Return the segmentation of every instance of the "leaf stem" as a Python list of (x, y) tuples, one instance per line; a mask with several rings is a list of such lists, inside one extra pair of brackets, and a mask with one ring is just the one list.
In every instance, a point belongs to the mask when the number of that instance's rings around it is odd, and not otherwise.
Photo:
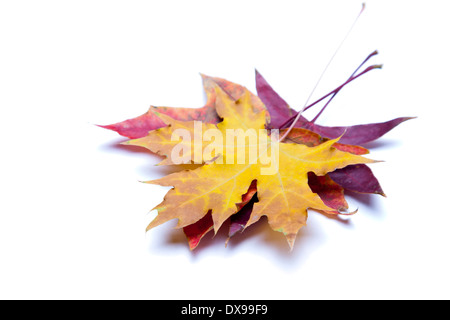
[[(356, 79), (368, 72), (374, 69), (381, 69), (383, 65), (372, 65), (368, 67), (365, 70), (354, 76), (350, 78), (342, 84), (330, 92), (319, 99), (313, 103), (304, 108), (302, 111), (304, 111), (310, 108), (323, 100), (339, 91), (345, 86)], [(292, 123), (291, 126), (295, 125), (297, 119), (295, 118), (299, 118), (299, 114), (301, 114), (301, 112), (298, 113), (298, 114), (290, 118), (278, 128), (282, 129), (291, 123)]]
[(329, 66), (350, 34), (365, 9), (365, 2), (364, 4), (363, 2), (361, 11), (359, 13), (351, 26), (337, 48), (321, 74), (313, 89), (307, 99), (302, 110), (299, 111), (296, 117), (291, 126), (279, 140), (279, 142), (283, 141), (283, 140), (290, 132), (295, 124), (299, 119), (302, 113), (306, 108), (310, 99), (321, 81), (322, 78), (326, 72)]
[[(338, 93), (340, 90), (340, 89), (333, 93), (333, 94), (329, 100), (327, 102), (322, 108), (318, 114), (311, 120), (311, 123), (315, 123), (315, 122), (323, 112), (326, 108), (328, 105)], [(366, 58), (351, 75), (348, 80), (349, 80), (355, 76), (355, 75), (360, 69), (369, 59), (378, 54), (378, 51), (376, 50), (369, 55)]]

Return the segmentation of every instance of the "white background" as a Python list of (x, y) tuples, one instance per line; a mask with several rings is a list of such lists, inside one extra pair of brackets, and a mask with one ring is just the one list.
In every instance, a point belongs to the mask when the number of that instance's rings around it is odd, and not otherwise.
[[(206, 103), (199, 73), (225, 78), (246, 86), (255, 93), (254, 71), (255, 67), (291, 106), (300, 110), (322, 71), (361, 8), (361, 1), (0, 1), (0, 118), (1, 146), (0, 187), (0, 299), (413, 299), (450, 298), (450, 286), (448, 170), (449, 46), (449, 1), (367, 1), (367, 8), (318, 87), (313, 99), (321, 96), (345, 80), (368, 54), (377, 48), (380, 53), (372, 62), (385, 64), (382, 70), (373, 71), (342, 90), (318, 122), (325, 125), (346, 125), (383, 121), (402, 116), (417, 116), (370, 145), (371, 158), (385, 161), (371, 166), (388, 197), (349, 195), (350, 207), (360, 209), (356, 215), (339, 222), (312, 211), (306, 227), (301, 230), (292, 253), (282, 235), (270, 230), (265, 220), (232, 239), (225, 249), (226, 234), (220, 231), (213, 240), (209, 234), (194, 252), (189, 251), (183, 233), (172, 222), (145, 233), (145, 227), (154, 215), (148, 211), (162, 200), (167, 189), (138, 182), (162, 176), (168, 171), (154, 166), (160, 159), (144, 151), (116, 146), (125, 139), (94, 124), (110, 124), (140, 115), (151, 105), (199, 107)], [(313, 108), (304, 115), (311, 118), (319, 109)]]

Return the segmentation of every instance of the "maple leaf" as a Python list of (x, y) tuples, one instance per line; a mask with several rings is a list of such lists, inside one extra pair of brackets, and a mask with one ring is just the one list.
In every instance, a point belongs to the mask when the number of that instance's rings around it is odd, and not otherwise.
[[(115, 131), (121, 135), (131, 139), (145, 137), (149, 131), (167, 126), (164, 122), (157, 114), (165, 114), (176, 120), (183, 121), (198, 120), (207, 123), (217, 124), (220, 120), (215, 109), (215, 86), (218, 86), (233, 99), (236, 100), (242, 96), (246, 89), (245, 87), (218, 77), (212, 77), (201, 74), (204, 89), (207, 97), (207, 101), (203, 107), (199, 108), (162, 107), (151, 106), (146, 113), (137, 117), (109, 125), (99, 125), (100, 127)], [(260, 99), (251, 93), (251, 99), (253, 104), (256, 109), (261, 110), (265, 109)]]
[[(292, 249), (298, 229), (306, 224), (308, 208), (325, 211), (334, 210), (326, 205), (316, 193), (312, 192), (308, 184), (308, 173), (312, 172), (319, 177), (329, 172), (349, 165), (371, 163), (375, 161), (363, 157), (339, 150), (333, 146), (339, 139), (326, 141), (315, 147), (292, 143), (281, 143), (267, 135), (258, 144), (266, 155), (277, 150), (279, 155), (278, 170), (273, 174), (263, 174), (265, 165), (260, 155), (255, 163), (229, 163), (223, 160), (244, 154), (246, 159), (250, 158), (250, 143), (246, 142), (231, 146), (224, 145), (222, 154), (210, 156), (211, 162), (196, 169), (174, 173), (162, 178), (147, 182), (160, 185), (173, 187), (166, 195), (164, 201), (155, 208), (158, 212), (156, 217), (149, 225), (147, 230), (173, 219), (178, 219), (177, 228), (190, 226), (210, 214), (213, 222), (213, 228), (216, 233), (223, 222), (239, 211), (237, 204), (242, 203), (242, 195), (248, 193), (249, 186), (256, 180), (258, 202), (253, 203), (253, 209), (245, 227), (257, 222), (262, 216), (267, 216), (271, 228), (284, 234)], [(244, 95), (237, 100), (233, 100), (219, 86), (215, 86), (216, 97), (215, 106), (217, 114), (224, 120), (215, 126), (225, 136), (227, 129), (264, 130), (266, 122), (266, 112), (258, 110), (258, 104), (253, 103), (251, 93), (245, 89)], [(154, 152), (165, 154), (177, 147), (176, 142), (165, 139), (178, 129), (192, 130), (196, 124), (188, 125), (164, 116), (160, 118), (169, 125), (158, 130), (160, 134), (154, 135), (151, 143), (145, 144), (142, 139), (128, 141), (128, 144), (144, 146)]]
[[(379, 138), (403, 122), (416, 117), (401, 117), (384, 122), (349, 126), (335, 126), (331, 127), (318, 125), (302, 116), (301, 115), (294, 127), (308, 129), (324, 137), (334, 139), (341, 136), (339, 141), (346, 144), (359, 145), (370, 142)], [(258, 95), (264, 104), (269, 113), (271, 118), (270, 127), (282, 129), (291, 120), (297, 116), (298, 112), (290, 108), (286, 101), (279, 96), (277, 92), (273, 89), (258, 71), (255, 71), (256, 77), (256, 86)], [(323, 97), (327, 97), (331, 93), (339, 91), (344, 86), (341, 86)], [(322, 100), (322, 98), (317, 101), (314, 104)]]

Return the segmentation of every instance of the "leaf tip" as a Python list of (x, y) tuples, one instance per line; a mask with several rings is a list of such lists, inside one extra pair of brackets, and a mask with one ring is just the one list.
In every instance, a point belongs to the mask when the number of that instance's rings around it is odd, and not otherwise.
[(133, 140), (128, 140), (126, 141), (121, 142), (118, 144), (123, 145), (132, 145), (131, 141)]
[(189, 250), (192, 252), (196, 249), (199, 243), (199, 241), (188, 241)]
[(290, 251), (292, 252), (293, 250), (296, 238), (296, 234), (291, 233), (293, 234), (287, 234), (286, 237), (287, 241), (289, 245)]
[(107, 129), (110, 129), (112, 125), (104, 125), (94, 124), (95, 126)]
[(117, 132), (118, 134), (120, 130), (117, 124), (104, 125), (94, 124), (95, 126), (105, 129)]
[[(159, 179), (154, 179), (156, 180), (151, 180), (143, 181), (145, 180), (139, 181), (139, 182), (147, 184), (152, 184), (159, 185), (158, 182)], [(156, 209), (156, 207), (152, 209), (152, 210)]]
[(377, 194), (378, 194), (386, 198), (387, 198), (387, 195), (383, 192), (385, 191), (381, 190), (374, 193)]

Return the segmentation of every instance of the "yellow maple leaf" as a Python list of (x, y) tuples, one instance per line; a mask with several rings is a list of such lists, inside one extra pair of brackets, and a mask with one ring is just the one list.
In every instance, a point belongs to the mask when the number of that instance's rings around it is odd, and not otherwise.
[[(308, 184), (308, 172), (313, 172), (319, 176), (350, 165), (376, 162), (364, 157), (337, 150), (331, 146), (340, 139), (329, 140), (315, 147), (308, 147), (300, 144), (279, 142), (275, 134), (268, 135), (265, 129), (267, 113), (254, 105), (254, 98), (247, 89), (237, 101), (231, 98), (216, 85), (216, 112), (224, 120), (216, 125), (189, 121), (185, 122), (175, 120), (165, 115), (157, 114), (169, 126), (149, 132), (148, 136), (126, 142), (128, 144), (142, 146), (166, 157), (162, 164), (179, 164), (181, 159), (174, 161), (174, 155), (179, 155), (182, 150), (181, 163), (203, 163), (204, 165), (193, 170), (177, 172), (147, 183), (173, 187), (166, 195), (163, 202), (154, 208), (158, 210), (158, 215), (148, 226), (147, 230), (173, 219), (178, 219), (177, 229), (193, 224), (211, 211), (215, 233), (227, 219), (238, 211), (236, 204), (240, 203), (253, 180), (257, 181), (258, 202), (254, 204), (247, 226), (257, 222), (262, 216), (266, 216), (272, 229), (283, 233), (292, 249), (298, 230), (307, 223), (307, 208), (326, 211), (334, 209), (327, 207), (317, 194), (312, 192)], [(191, 143), (192, 139), (200, 136), (200, 144)]]

